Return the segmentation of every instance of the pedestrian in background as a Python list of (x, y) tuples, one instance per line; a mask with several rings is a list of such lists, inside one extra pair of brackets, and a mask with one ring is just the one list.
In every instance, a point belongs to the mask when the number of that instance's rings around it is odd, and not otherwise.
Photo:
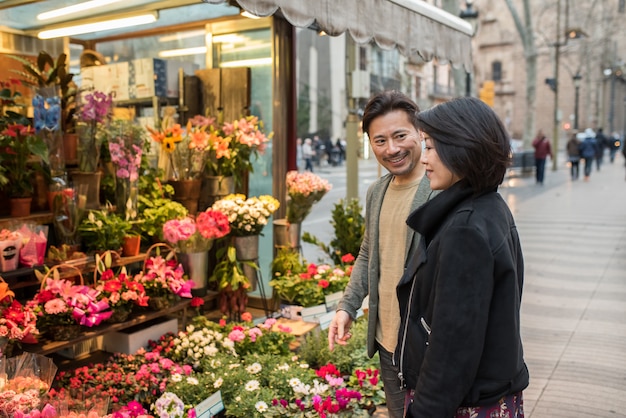
[(535, 149), (534, 158), (535, 156), (536, 178), (536, 183), (543, 186), (545, 171), (545, 165), (547, 156), (551, 156), (549, 157), (552, 158), (551, 147), (550, 142), (544, 134), (542, 130), (540, 129), (532, 143), (532, 145)]
[(614, 163), (615, 157), (617, 153), (621, 146), (621, 139), (618, 133), (614, 131), (610, 140), (609, 148), (610, 156), (610, 160), (611, 164)]
[(601, 166), (603, 162), (604, 152), (608, 145), (608, 139), (603, 132), (603, 128), (598, 128), (596, 135), (596, 153), (595, 158), (597, 171), (600, 171)]
[(419, 161), (422, 149), (419, 135), (416, 125), (418, 107), (408, 96), (396, 91), (386, 91), (373, 96), (365, 107), (362, 121), (363, 131), (368, 135), (371, 147), (377, 160), (389, 173), (375, 181), (368, 189), (366, 197), (366, 225), (365, 234), (346, 289), (329, 328), (328, 337), (329, 349), (333, 350), (335, 344), (345, 344), (350, 337), (349, 330), (365, 298), (369, 293), (369, 304), (367, 342), (367, 353), (371, 358), (378, 350), (380, 362), (380, 373), (383, 383), (389, 418), (403, 418), (405, 395), (398, 376), (399, 369), (392, 356), (396, 346), (400, 322), (396, 286), (404, 270), (408, 251), (419, 243), (419, 235), (407, 227), (405, 220), (410, 212), (427, 201), (431, 193), (428, 180), (424, 175), (424, 168)]
[(313, 147), (311, 138), (306, 138), (302, 147), (302, 151), (305, 164), (305, 170), (308, 171), (313, 172), (313, 160), (315, 153)]
[(408, 392), (406, 417), (448, 418), (452, 417), (493, 418), (524, 418), (522, 391), (529, 385), (529, 373), (524, 361), (520, 327), (520, 312), (524, 273), (522, 249), (514, 220), (507, 204), (497, 190), (505, 175), (510, 159), (510, 140), (505, 127), (492, 109), (477, 98), (463, 96), (419, 113), (418, 122), (425, 144), (421, 159), (432, 188), (441, 192), (412, 213), (406, 223), (422, 236), (419, 245), (409, 256), (409, 262), (396, 290), (400, 305), (401, 322), (396, 357)]
[(596, 157), (597, 143), (594, 131), (591, 128), (587, 128), (584, 133), (584, 139), (580, 146), (580, 153), (581, 157), (585, 160), (584, 173), (584, 180), (589, 182), (589, 180), (593, 165), (593, 162)]
[(571, 137), (566, 146), (566, 150), (568, 155), (568, 160), (570, 164), (570, 168), (571, 180), (577, 180), (579, 177), (579, 171), (580, 153), (579, 146), (580, 148), (581, 139), (585, 136), (581, 133), (574, 133)]

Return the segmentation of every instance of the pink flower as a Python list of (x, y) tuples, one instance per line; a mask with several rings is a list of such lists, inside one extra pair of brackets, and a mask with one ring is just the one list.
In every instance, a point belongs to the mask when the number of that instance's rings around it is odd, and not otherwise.
[(53, 299), (49, 301), (44, 305), (44, 309), (45, 313), (50, 315), (54, 315), (62, 313), (67, 312), (68, 308), (66, 304), (63, 300), (56, 298), (58, 299)]
[(256, 327), (252, 327), (248, 332), (249, 337), (252, 342), (255, 342), (257, 338), (258, 337), (263, 335), (263, 332), (258, 328)]
[(234, 330), (229, 333), (228, 337), (231, 341), (236, 342), (240, 342), (244, 340), (245, 338), (245, 334), (243, 331), (234, 329)]

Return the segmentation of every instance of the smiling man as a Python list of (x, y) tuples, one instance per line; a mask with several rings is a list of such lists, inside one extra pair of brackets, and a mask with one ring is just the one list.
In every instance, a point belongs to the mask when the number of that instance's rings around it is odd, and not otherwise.
[(335, 344), (345, 344), (351, 335), (349, 330), (365, 297), (369, 294), (369, 317), (367, 341), (368, 355), (373, 356), (378, 350), (389, 418), (403, 417), (405, 394), (398, 376), (399, 370), (392, 357), (397, 341), (398, 330), (400, 322), (396, 286), (403, 273), (407, 252), (419, 242), (419, 235), (408, 228), (405, 222), (409, 213), (427, 201), (431, 193), (428, 179), (424, 175), (424, 166), (420, 164), (421, 146), (420, 135), (416, 127), (419, 108), (409, 97), (397, 91), (385, 91), (371, 98), (366, 107), (363, 118), (363, 129), (368, 135), (372, 149), (379, 163), (390, 172), (371, 185), (366, 196), (366, 228), (364, 238), (347, 287), (329, 329), (329, 348), (333, 349)]

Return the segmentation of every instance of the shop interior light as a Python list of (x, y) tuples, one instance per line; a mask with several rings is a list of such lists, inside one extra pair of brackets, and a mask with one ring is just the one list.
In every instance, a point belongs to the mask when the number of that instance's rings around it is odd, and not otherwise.
[(249, 18), (252, 19), (260, 19), (260, 17), (253, 14), (249, 12), (244, 10), (239, 14), (243, 17)]
[(266, 58), (262, 58), (242, 60), (232, 61), (223, 62), (218, 65), (222, 68), (243, 67), (257, 67), (271, 65), (272, 61), (271, 56)]
[(56, 9), (41, 13), (37, 15), (37, 20), (47, 20), (59, 17), (66, 16), (104, 6), (121, 1), (122, 0), (93, 0), (85, 2), (66, 7)]
[(162, 58), (167, 58), (172, 57), (193, 55), (206, 54), (207, 50), (207, 47), (204, 46), (200, 47), (194, 47), (177, 49), (171, 50), (167, 50), (158, 52), (158, 56)]
[(126, 27), (135, 26), (152, 23), (157, 21), (159, 15), (155, 12), (103, 21), (61, 27), (42, 31), (37, 34), (38, 38), (43, 39), (48, 39), (102, 31), (117, 29)]

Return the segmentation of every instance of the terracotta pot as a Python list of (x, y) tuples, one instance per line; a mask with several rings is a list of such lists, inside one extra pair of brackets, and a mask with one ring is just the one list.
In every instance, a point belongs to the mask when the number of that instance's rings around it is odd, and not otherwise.
[(31, 209), (32, 197), (19, 198), (12, 197), (10, 200), (10, 217), (25, 217), (30, 215)]
[(122, 253), (123, 257), (129, 257), (138, 255), (140, 251), (141, 240), (141, 236), (137, 235), (129, 235), (124, 238)]

